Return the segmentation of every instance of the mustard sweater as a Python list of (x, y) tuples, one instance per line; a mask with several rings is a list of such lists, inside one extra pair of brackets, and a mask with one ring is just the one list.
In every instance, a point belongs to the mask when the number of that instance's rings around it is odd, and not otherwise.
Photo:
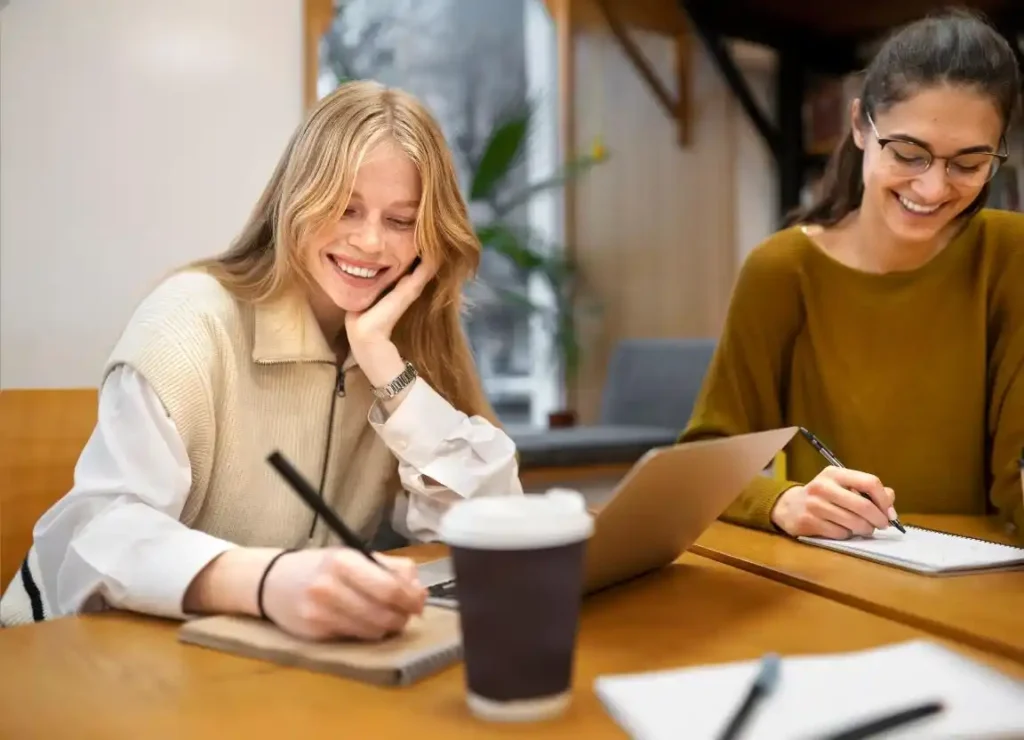
[[(1024, 538), (1024, 507), (1019, 462), (1024, 444), (1024, 215), (986, 209), (973, 217), (963, 232), (925, 266), (909, 272), (870, 274), (845, 266), (828, 255), (798, 227), (783, 230), (754, 249), (740, 270), (722, 336), (682, 441), (800, 424), (815, 433), (847, 467), (874, 473), (895, 492), (898, 513), (998, 514)], [(810, 481), (827, 463), (799, 436), (787, 447), (787, 482), (759, 476), (722, 516), (727, 520), (772, 531), (770, 511), (787, 488)]]

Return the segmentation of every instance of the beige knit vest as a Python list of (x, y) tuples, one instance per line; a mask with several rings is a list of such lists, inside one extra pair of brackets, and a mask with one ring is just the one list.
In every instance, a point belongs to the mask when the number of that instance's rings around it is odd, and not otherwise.
[(303, 296), (292, 295), (257, 307), (237, 300), (210, 275), (195, 271), (175, 274), (159, 285), (139, 306), (108, 360), (107, 371), (126, 363), (144, 376), (161, 400), (184, 443), (191, 465), (191, 490), (180, 519), (188, 526), (244, 546), (297, 547), (338, 543), (320, 520), (311, 538), (312, 512), (265, 460), (272, 451), (279, 449), (314, 486), (319, 489), (327, 455), (323, 497), (349, 527), (370, 538), (399, 488), (396, 460), (367, 420), (374, 398), (366, 377), (350, 359), (344, 365), (344, 395), (336, 394), (338, 363)]

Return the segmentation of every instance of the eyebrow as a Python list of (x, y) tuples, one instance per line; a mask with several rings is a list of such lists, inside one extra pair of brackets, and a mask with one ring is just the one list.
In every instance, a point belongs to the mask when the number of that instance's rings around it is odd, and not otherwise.
[[(416, 199), (409, 199), (407, 200), (397, 201), (389, 205), (389, 207), (407, 207), (418, 208), (420, 201)], [(351, 191), (350, 200), (357, 200), (362, 201), (363, 199), (361, 195), (358, 191)]]
[[(896, 133), (889, 136), (883, 136), (882, 139), (896, 140), (914, 144), (932, 152), (931, 146), (927, 143), (908, 134)], [(960, 149), (951, 156), (958, 156), (963, 154), (980, 153), (994, 154), (997, 150), (987, 145), (978, 145)]]

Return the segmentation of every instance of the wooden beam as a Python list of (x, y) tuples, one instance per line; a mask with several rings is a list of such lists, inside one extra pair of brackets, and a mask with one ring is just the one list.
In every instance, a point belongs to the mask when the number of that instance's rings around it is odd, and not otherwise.
[[(678, 0), (612, 0), (616, 14), (624, 25), (636, 29), (674, 38), (679, 29)], [(591, 0), (574, 0), (574, 27), (580, 32), (584, 33), (605, 28), (605, 23), (602, 14)], [(560, 0), (544, 0), (553, 18), (556, 13), (555, 9)]]
[(692, 27), (699, 36), (712, 59), (750, 120), (777, 161), (781, 158), (781, 136), (777, 127), (772, 124), (753, 95), (742, 73), (736, 64), (722, 36), (714, 26), (708, 24), (705, 17), (690, 7), (688, 13)]
[(680, 36), (686, 34), (685, 30), (678, 31), (674, 34), (676, 41), (676, 71), (679, 78), (679, 93), (675, 98), (662, 82), (642, 51), (633, 40), (617, 14), (612, 8), (610, 0), (593, 0), (602, 14), (609, 28), (624, 52), (668, 115), (676, 121), (680, 131), (679, 141), (684, 147), (689, 139), (689, 120), (690, 116), (688, 88), (690, 67), (689, 58), (689, 44), (680, 47)]
[(692, 36), (688, 30), (682, 30), (675, 35), (675, 43), (676, 79), (677, 79), (676, 116), (678, 128), (678, 138), (680, 146), (687, 147), (692, 143), (692, 109), (693, 49)]
[(806, 177), (806, 168), (803, 114), (806, 86), (806, 73), (798, 51), (783, 49), (779, 53), (776, 87), (776, 99), (778, 148), (777, 159), (779, 178), (779, 209), (780, 227), (800, 204), (801, 194)]
[(858, 70), (861, 64), (852, 39), (828, 36), (820, 29), (790, 21), (783, 22), (768, 10), (762, 10), (756, 15), (738, 10), (733, 6), (718, 0), (677, 0), (679, 6), (691, 21), (692, 25), (713, 31), (718, 37), (742, 40), (766, 46), (775, 50), (786, 49), (798, 50), (808, 71), (839, 75), (844, 75)]
[[(567, 164), (576, 157), (577, 138), (576, 133), (576, 61), (574, 0), (548, 0), (556, 26), (558, 78), (558, 95), (559, 143), (561, 159)], [(562, 196), (563, 242), (566, 259), (571, 263), (575, 263), (576, 232), (576, 189), (573, 178), (568, 178), (561, 188)], [(566, 370), (565, 383), (565, 399), (567, 408), (574, 409), (578, 398), (578, 377)]]
[(313, 106), (318, 99), (317, 90), (317, 83), (319, 75), (319, 48), (322, 37), (329, 29), (334, 13), (332, 0), (304, 0), (304, 36), (303, 51), (304, 55), (303, 104), (306, 110)]

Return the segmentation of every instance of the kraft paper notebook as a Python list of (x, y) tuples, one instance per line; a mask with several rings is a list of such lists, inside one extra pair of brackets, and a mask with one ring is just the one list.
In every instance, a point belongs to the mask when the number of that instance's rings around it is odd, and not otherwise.
[(379, 642), (339, 641), (321, 643), (301, 640), (285, 633), (271, 623), (252, 618), (229, 616), (204, 617), (186, 623), (178, 630), (179, 641), (243, 656), (344, 677), (369, 683), (392, 686), (411, 684), (460, 660), (462, 656), (461, 633), (457, 611), (427, 606), (421, 616), (411, 619), (403, 633)]
[(872, 537), (857, 537), (847, 540), (834, 540), (810, 537), (797, 538), (802, 542), (927, 575), (960, 575), (1024, 567), (1024, 548), (1017, 547), (906, 525), (906, 534), (892, 528), (877, 531)]

